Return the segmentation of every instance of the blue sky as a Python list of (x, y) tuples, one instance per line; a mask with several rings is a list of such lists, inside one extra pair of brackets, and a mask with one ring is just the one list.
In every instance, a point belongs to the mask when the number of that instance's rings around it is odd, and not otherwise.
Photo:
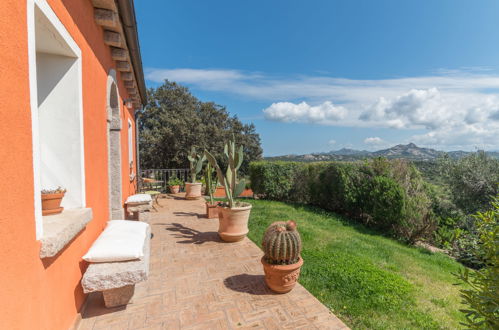
[(366, 0), (280, 1), (207, 1), (172, 0), (168, 1), (135, 1), (143, 62), (148, 86), (156, 86), (166, 79), (174, 80), (189, 87), (198, 98), (227, 106), (228, 110), (245, 122), (254, 122), (261, 137), (265, 155), (327, 151), (345, 147), (374, 150), (400, 143), (414, 142), (419, 145), (448, 150), (499, 149), (499, 1), (461, 1), (457, 0), (383, 1)]

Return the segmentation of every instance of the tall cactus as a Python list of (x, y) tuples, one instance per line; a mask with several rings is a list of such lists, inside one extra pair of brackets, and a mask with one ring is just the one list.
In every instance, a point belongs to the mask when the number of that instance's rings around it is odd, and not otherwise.
[(210, 204), (214, 205), (214, 198), (213, 194), (215, 189), (216, 182), (213, 182), (213, 176), (214, 170), (210, 163), (211, 162), (207, 162), (205, 169), (204, 175), (206, 188), (206, 194), (207, 192), (210, 198)]
[(197, 175), (201, 172), (203, 164), (207, 157), (203, 154), (197, 154), (196, 149), (193, 145), (190, 152), (187, 157), (189, 161), (190, 165), (190, 168), (191, 182), (194, 183), (196, 182)]
[(243, 146), (236, 147), (235, 138), (224, 145), (224, 154), (228, 161), (228, 167), (224, 176), (223, 173), (214, 156), (206, 150), (205, 155), (212, 167), (216, 169), (218, 180), (222, 186), (224, 186), (230, 209), (234, 207), (234, 199), (242, 193), (245, 187), (245, 179), (237, 180), (237, 172), (243, 161)]
[(288, 265), (296, 263), (299, 261), (302, 245), (300, 236), (296, 228), (296, 223), (292, 220), (285, 222), (283, 221), (275, 222), (268, 227), (263, 237), (262, 246), (265, 255), (264, 257), (265, 261), (270, 264), (281, 265)]

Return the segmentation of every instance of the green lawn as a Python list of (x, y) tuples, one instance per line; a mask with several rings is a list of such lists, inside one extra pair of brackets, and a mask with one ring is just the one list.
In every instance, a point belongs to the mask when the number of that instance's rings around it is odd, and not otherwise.
[(297, 223), (303, 242), (302, 256), (305, 261), (299, 282), (348, 325), (353, 328), (386, 329), (455, 329), (461, 327), (459, 323), (463, 318), (460, 312), (459, 286), (452, 285), (458, 281), (451, 275), (461, 267), (458, 263), (442, 254), (434, 254), (425, 250), (407, 246), (347, 220), (341, 216), (312, 207), (260, 200), (248, 200), (253, 206), (249, 223), (249, 238), (260, 246), (263, 234), (267, 226), (274, 221), (294, 219)]

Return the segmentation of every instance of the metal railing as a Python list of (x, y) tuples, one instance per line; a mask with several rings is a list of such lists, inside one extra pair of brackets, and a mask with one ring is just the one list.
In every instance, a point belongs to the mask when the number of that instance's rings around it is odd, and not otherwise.
[(139, 184), (139, 190), (141, 191), (152, 190), (164, 192), (168, 192), (168, 180), (173, 177), (177, 177), (184, 182), (188, 181), (189, 169), (146, 169), (140, 171)]

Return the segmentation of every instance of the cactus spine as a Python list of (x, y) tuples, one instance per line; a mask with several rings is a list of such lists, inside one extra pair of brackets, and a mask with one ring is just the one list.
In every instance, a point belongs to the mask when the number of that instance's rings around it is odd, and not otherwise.
[(206, 150), (205, 155), (212, 167), (216, 169), (218, 180), (222, 186), (224, 186), (230, 209), (234, 207), (234, 199), (242, 193), (245, 187), (245, 182), (243, 179), (239, 181), (237, 179), (237, 172), (243, 161), (243, 146), (236, 147), (234, 137), (233, 140), (225, 144), (224, 150), (224, 154), (228, 161), (228, 166), (225, 176), (223, 173), (214, 156)]
[(275, 222), (268, 227), (263, 237), (262, 246), (265, 255), (264, 257), (266, 262), (270, 264), (281, 265), (288, 265), (296, 263), (299, 261), (302, 245), (299, 233), (296, 229), (296, 223), (293, 221), (278, 221), (280, 222)]
[(191, 183), (195, 183), (197, 178), (197, 175), (201, 172), (203, 164), (206, 159), (205, 155), (203, 154), (199, 154), (199, 156), (196, 152), (196, 149), (193, 145), (190, 152), (187, 157), (189, 161), (190, 165), (190, 167)]

